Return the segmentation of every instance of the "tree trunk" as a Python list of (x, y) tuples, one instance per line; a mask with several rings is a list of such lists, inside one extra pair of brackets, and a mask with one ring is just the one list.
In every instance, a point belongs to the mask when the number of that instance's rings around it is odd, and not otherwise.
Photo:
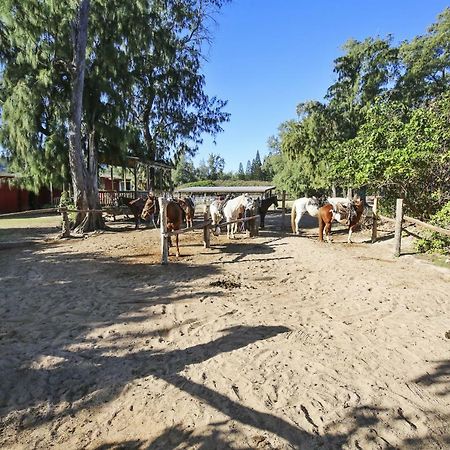
[[(98, 185), (98, 163), (96, 142), (95, 135), (95, 126), (94, 125), (89, 133), (88, 146), (88, 170), (86, 175), (87, 187), (88, 188), (86, 193), (88, 209), (99, 211), (101, 207), (99, 202)], [(83, 232), (92, 231), (98, 229), (103, 229), (105, 226), (104, 220), (101, 212), (88, 212), (81, 222), (76, 228), (76, 232)]]
[(77, 214), (75, 222), (76, 231), (81, 232), (91, 231), (105, 226), (101, 214), (82, 212), (91, 209), (99, 209), (97, 173), (97, 162), (94, 139), (94, 129), (89, 136), (89, 143), (88, 168), (86, 168), (81, 139), (81, 126), (83, 106), (83, 98), (86, 58), (86, 51), (90, 0), (80, 0), (77, 16), (72, 28), (73, 54), (71, 77), (71, 87), (72, 91), (71, 98), (68, 139), (69, 143), (69, 161), (74, 193), (74, 202), (77, 209), (82, 211)]
[[(154, 147), (154, 142), (150, 130), (150, 118), (151, 106), (154, 99), (150, 99), (144, 111), (143, 118), (143, 126), (144, 138), (147, 150), (147, 158), (151, 161), (156, 160), (156, 150)], [(156, 175), (154, 167), (150, 167), (149, 174), (149, 190), (154, 190), (156, 183)]]

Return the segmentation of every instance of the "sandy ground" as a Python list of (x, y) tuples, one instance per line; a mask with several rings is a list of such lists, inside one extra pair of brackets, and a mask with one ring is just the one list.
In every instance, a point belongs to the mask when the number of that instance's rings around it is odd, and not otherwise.
[(355, 245), (344, 244), (345, 234), (335, 234), (334, 244), (317, 243), (317, 228), (306, 229), (302, 237), (279, 233), (279, 216), (272, 214), (267, 221), (268, 227), (257, 239), (240, 236), (230, 243), (224, 236), (212, 237), (213, 249), (203, 249), (201, 231), (181, 236), (182, 258), (171, 257), (170, 266), (159, 266), (159, 246), (157, 230), (106, 232), (85, 238), (0, 250), (0, 447), (18, 449), (49, 448), (80, 449), (283, 449), (338, 448), (365, 449), (409, 448), (438, 449), (450, 448), (450, 341), (445, 335), (450, 329), (450, 271), (425, 263), (410, 255), (393, 259), (391, 238), (371, 245), (367, 234), (355, 233)]

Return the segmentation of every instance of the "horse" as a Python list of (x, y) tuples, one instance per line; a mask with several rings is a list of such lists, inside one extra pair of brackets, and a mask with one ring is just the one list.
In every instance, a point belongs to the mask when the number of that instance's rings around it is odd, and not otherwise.
[[(255, 201), (254, 200), (250, 198), (250, 202), (245, 206), (241, 206), (239, 211), (238, 218), (239, 219), (251, 217), (253, 214), (255, 205)], [(239, 229), (239, 232), (244, 233), (250, 230), (250, 226), (248, 221), (244, 221), (246, 222), (241, 222), (239, 227), (237, 223), (235, 228)]]
[(260, 228), (264, 230), (264, 223), (265, 217), (270, 206), (273, 205), (277, 208), (278, 206), (278, 200), (276, 194), (275, 196), (271, 196), (267, 198), (262, 199), (260, 203), (259, 209), (260, 221)]
[(334, 220), (346, 225), (349, 229), (347, 243), (352, 243), (351, 237), (353, 232), (360, 220), (364, 209), (364, 201), (359, 196), (355, 196), (351, 201), (345, 198), (341, 198), (342, 202), (339, 201), (335, 198), (330, 198), (328, 199), (330, 203), (319, 208), (318, 216), (319, 220), (319, 241), (323, 241), (323, 231), (325, 230), (326, 239), (330, 244), (331, 223)]
[(214, 227), (214, 233), (216, 236), (220, 235), (220, 229), (219, 224), (222, 220), (224, 216), (223, 215), (223, 209), (226, 204), (231, 197), (228, 195), (223, 199), (217, 199), (213, 201), (210, 205), (210, 214), (212, 222), (212, 226)]
[[(140, 197), (132, 199), (120, 197), (118, 200), (118, 205), (127, 206), (134, 217), (135, 225), (135, 229), (139, 229), (140, 223), (141, 215), (147, 199)], [(156, 229), (155, 219), (153, 215), (151, 218)]]
[[(142, 199), (144, 202), (144, 204), (140, 211), (140, 219), (147, 220), (151, 219), (155, 228), (158, 227), (156, 223), (158, 221), (159, 213), (159, 207), (158, 198), (154, 195), (149, 193), (146, 200)], [(157, 218), (155, 223), (155, 216)]]
[[(167, 230), (169, 232), (181, 229), (183, 221), (183, 211), (181, 207), (176, 200), (170, 200), (167, 204), (166, 210)], [(158, 200), (155, 196), (149, 196), (146, 202), (141, 215), (142, 219), (146, 220), (151, 214), (155, 214), (156, 208), (157, 210)], [(179, 236), (180, 235), (176, 234), (176, 256), (179, 257), (180, 256), (179, 245)], [(170, 235), (168, 239), (169, 243), (169, 247), (173, 246)]]
[(192, 227), (193, 225), (193, 220), (195, 213), (195, 206), (193, 201), (191, 197), (186, 197), (181, 199), (177, 199), (176, 202), (179, 204), (183, 211), (186, 224), (187, 227)]
[[(244, 214), (246, 209), (250, 209), (253, 205), (253, 200), (246, 193), (235, 198), (228, 200), (225, 205), (223, 209), (223, 214), (227, 222), (238, 219), (239, 213)], [(234, 238), (237, 231), (237, 223), (233, 223), (231, 224), (227, 224), (227, 238)]]
[(300, 233), (299, 229), (300, 225), (300, 221), (302, 217), (307, 212), (310, 216), (315, 217), (318, 215), (319, 205), (318, 200), (314, 197), (304, 197), (298, 199), (294, 201), (291, 212), (291, 222), (292, 232), (298, 235)]

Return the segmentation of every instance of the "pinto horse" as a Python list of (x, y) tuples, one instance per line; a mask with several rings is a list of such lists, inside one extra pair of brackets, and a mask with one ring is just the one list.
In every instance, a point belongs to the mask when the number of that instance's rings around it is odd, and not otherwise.
[(273, 205), (277, 208), (278, 206), (278, 200), (276, 194), (275, 196), (271, 196), (267, 198), (262, 199), (260, 203), (259, 209), (260, 221), (260, 228), (264, 230), (264, 223), (265, 217), (270, 206)]
[[(227, 222), (238, 219), (239, 214), (244, 214), (245, 210), (250, 209), (253, 205), (253, 200), (246, 193), (235, 198), (228, 200), (223, 209), (223, 214)], [(237, 223), (233, 223), (231, 224), (227, 224), (227, 234), (228, 238), (234, 238), (237, 231)]]
[(298, 199), (294, 201), (291, 212), (291, 222), (292, 232), (296, 234), (300, 234), (299, 227), (300, 229), (300, 223), (302, 216), (306, 213), (315, 218), (318, 214), (319, 206), (318, 200), (314, 197), (304, 197)]
[[(166, 213), (167, 227), (167, 231), (169, 232), (181, 229), (183, 221), (183, 211), (180, 205), (174, 200), (170, 200), (167, 204)], [(149, 196), (146, 202), (141, 215), (142, 219), (147, 220), (150, 215), (155, 213), (155, 212), (159, 206), (158, 199), (154, 196)], [(179, 245), (179, 236), (180, 235), (176, 234), (176, 256), (179, 257), (180, 256)], [(172, 245), (171, 238), (170, 235), (168, 239), (170, 248)]]
[(351, 237), (353, 232), (360, 220), (364, 209), (364, 201), (359, 196), (355, 196), (352, 201), (345, 199), (341, 202), (332, 200), (336, 200), (329, 198), (330, 203), (323, 206), (318, 210), (319, 226), (319, 241), (323, 241), (323, 232), (325, 231), (327, 242), (330, 242), (331, 225), (334, 220), (346, 225), (349, 230), (347, 242), (352, 243)]
[(218, 236), (220, 235), (220, 229), (219, 224), (222, 220), (224, 216), (223, 214), (223, 210), (227, 202), (228, 202), (232, 196), (228, 195), (224, 198), (218, 198), (210, 204), (210, 214), (215, 235)]

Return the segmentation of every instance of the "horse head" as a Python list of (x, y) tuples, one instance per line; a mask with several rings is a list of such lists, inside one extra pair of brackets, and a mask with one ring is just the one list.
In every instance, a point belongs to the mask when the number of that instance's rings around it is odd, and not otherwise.
[(278, 199), (276, 195), (270, 198), (272, 198), (273, 199), (272, 204), (276, 207), (274, 208), (278, 208)]

